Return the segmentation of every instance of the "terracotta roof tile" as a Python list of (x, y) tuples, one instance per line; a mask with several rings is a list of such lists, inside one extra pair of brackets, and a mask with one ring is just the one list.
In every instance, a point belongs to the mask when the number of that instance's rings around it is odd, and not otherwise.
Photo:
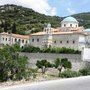
[[(11, 35), (12, 37), (17, 38), (25, 39), (29, 39), (29, 35), (23, 35), (15, 34), (11, 34)], [(9, 36), (10, 34), (8, 33), (2, 32), (4, 33), (0, 33), (3, 35), (5, 35)]]

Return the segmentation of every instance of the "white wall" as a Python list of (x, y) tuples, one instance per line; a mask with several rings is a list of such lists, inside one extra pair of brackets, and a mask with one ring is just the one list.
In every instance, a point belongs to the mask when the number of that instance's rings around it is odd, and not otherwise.
[(84, 47), (85, 49), (86, 43), (86, 36), (82, 35), (80, 35), (79, 38), (79, 48), (81, 51)]
[[(42, 48), (44, 36), (42, 35), (38, 36), (40, 35), (33, 36), (35, 35), (31, 36), (29, 40), (31, 46), (32, 45), (33, 46)], [(39, 42), (36, 40), (39, 39)], [(34, 41), (31, 40), (35, 39), (34, 40)]]
[[(29, 44), (29, 39), (24, 39), (15, 37), (8, 35), (10, 34), (6, 35), (0, 34), (0, 44), (2, 44), (7, 45), (5, 44), (11, 45), (17, 43), (19, 39), (20, 39), (20, 47), (25, 46), (23, 45)], [(22, 41), (23, 39), (24, 41), (25, 42)], [(16, 41), (14, 40), (17, 39)], [(26, 42), (27, 40), (27, 44)]]
[[(56, 43), (53, 42), (53, 46), (56, 47), (64, 47), (69, 48), (78, 49), (78, 43), (79, 35), (77, 34), (68, 34), (64, 35), (53, 35), (53, 41), (56, 40)], [(62, 41), (62, 43), (59, 42)], [(75, 43), (73, 43), (74, 40)], [(67, 42), (68, 40), (68, 44)]]
[[(78, 27), (78, 23), (70, 22), (62, 22), (61, 25), (61, 27), (71, 27), (70, 24), (72, 24), (72, 27)], [(66, 26), (64, 26), (65, 23)]]
[[(72, 48), (78, 50), (76, 49), (81, 49), (79, 48), (84, 45), (80, 44), (79, 43), (79, 38), (80, 36), (84, 37), (84, 35), (78, 34), (73, 34), (59, 35), (54, 35), (53, 33), (52, 38), (52, 47), (61, 47)], [(38, 36), (40, 35), (33, 36), (35, 35), (31, 36), (30, 41), (30, 45), (36, 46), (37, 47), (41, 47), (39, 48), (43, 47), (42, 44), (43, 46), (43, 42), (44, 36), (42, 35)], [(34, 42), (32, 42), (32, 39), (34, 39)], [(39, 42), (37, 42), (37, 39), (39, 39)], [(62, 43), (59, 42), (62, 41)], [(55, 42), (56, 40), (56, 44)], [(67, 42), (68, 40), (68, 44)], [(73, 42), (74, 40), (74, 44)]]
[(82, 59), (83, 61), (87, 61), (90, 62), (90, 48), (83, 48), (82, 55)]

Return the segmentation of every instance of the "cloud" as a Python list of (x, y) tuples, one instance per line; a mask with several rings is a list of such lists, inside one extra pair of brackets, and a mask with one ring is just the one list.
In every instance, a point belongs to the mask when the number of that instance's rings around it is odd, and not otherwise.
[(67, 9), (70, 14), (75, 14), (76, 12), (76, 11), (70, 8), (67, 8)]
[(0, 0), (0, 5), (9, 4), (16, 4), (17, 2), (17, 0)]
[(57, 12), (56, 7), (53, 7), (51, 10), (51, 16), (55, 16), (57, 14), (56, 10)]
[(0, 0), (0, 4), (2, 5), (3, 4), (15, 4), (20, 5), (26, 7), (31, 8), (36, 11), (40, 13), (48, 15), (53, 15), (51, 16), (56, 15), (56, 8), (51, 6), (52, 5), (50, 5), (48, 0)]

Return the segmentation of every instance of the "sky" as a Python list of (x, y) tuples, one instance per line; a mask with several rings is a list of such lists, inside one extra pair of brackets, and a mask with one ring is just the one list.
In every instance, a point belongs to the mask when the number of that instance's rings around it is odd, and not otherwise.
[(43, 14), (53, 16), (58, 16), (62, 17), (67, 16), (74, 14), (85, 12), (90, 12), (90, 0), (0, 0), (0, 5), (9, 4), (13, 4), (23, 6), (29, 8), (31, 8), (36, 11)]

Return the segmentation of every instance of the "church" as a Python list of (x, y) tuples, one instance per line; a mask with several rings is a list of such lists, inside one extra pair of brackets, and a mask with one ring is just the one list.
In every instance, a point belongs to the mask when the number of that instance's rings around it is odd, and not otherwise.
[(69, 16), (70, 17), (67, 17), (63, 20), (61, 22), (61, 27), (53, 28), (52, 28), (50, 23), (49, 23), (45, 26), (43, 31), (41, 32), (34, 33), (30, 35), (29, 44), (33, 46), (42, 48), (47, 47), (58, 47), (63, 48), (61, 47), (71, 48), (77, 50), (81, 50), (85, 47), (89, 47), (90, 45), (90, 29), (86, 29), (82, 26), (79, 26), (79, 22), (73, 17)]
[(4, 32), (0, 33), (0, 46), (4, 45), (8, 45), (6, 44), (11, 45), (17, 43), (21, 44), (20, 45), (20, 47), (22, 47), (26, 45), (30, 45), (41, 48), (50, 47), (58, 47), (63, 48), (61, 47), (71, 48), (77, 50), (81, 50), (85, 47), (90, 47), (90, 29), (86, 29), (82, 26), (79, 26), (79, 22), (73, 17), (69, 16), (70, 17), (67, 17), (63, 20), (61, 22), (61, 27), (53, 28), (52, 28), (50, 23), (49, 23), (46, 25), (45, 26), (42, 32), (39, 32), (28, 35), (21, 35), (17, 34), (7, 33)]

